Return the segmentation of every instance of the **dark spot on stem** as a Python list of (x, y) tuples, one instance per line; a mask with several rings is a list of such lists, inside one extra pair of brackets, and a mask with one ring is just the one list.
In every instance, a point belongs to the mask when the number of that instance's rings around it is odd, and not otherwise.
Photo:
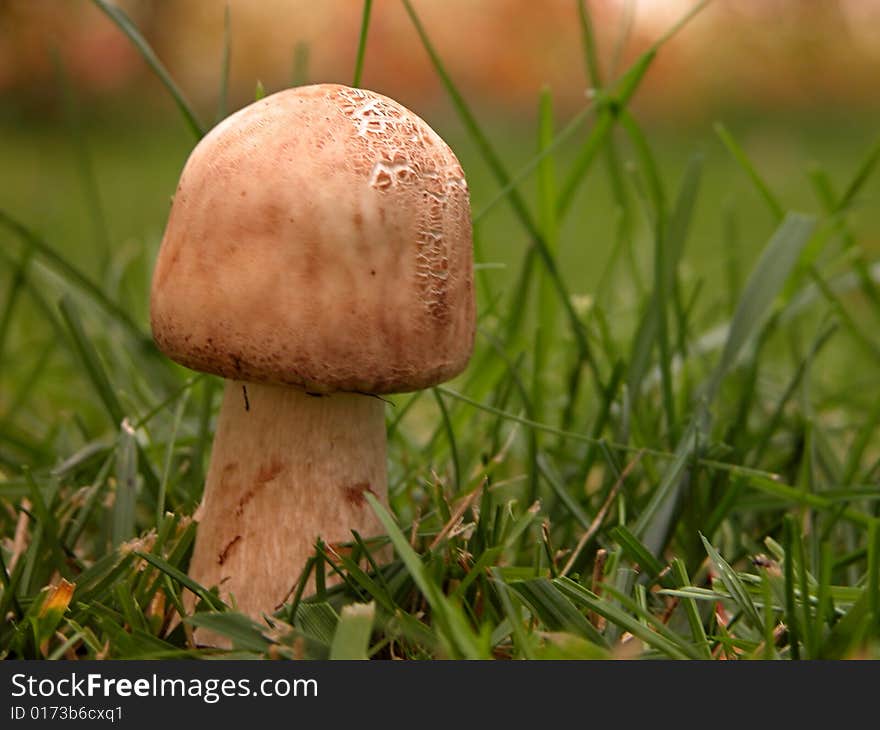
[(225, 464), (221, 472), (220, 481), (220, 488), (225, 490), (230, 488), (234, 473), (238, 470), (238, 464), (236, 461)]
[(275, 455), (269, 463), (261, 466), (255, 478), (253, 486), (241, 497), (235, 509), (235, 515), (240, 517), (243, 513), (244, 509), (247, 504), (266, 483), (273, 480), (282, 472), (284, 467), (279, 458)]
[(283, 465), (277, 456), (272, 458), (270, 463), (262, 466), (259, 471), (256, 477), (256, 481), (261, 484), (270, 481), (279, 475), (283, 469)]
[(227, 559), (230, 551), (234, 545), (242, 539), (242, 535), (236, 535), (223, 549), (218, 555), (218, 564), (223, 565)]
[(245, 411), (249, 411), (250, 409), (249, 401), (247, 392), (246, 385), (242, 385), (243, 396), (244, 398), (244, 403)]
[(362, 507), (366, 504), (365, 493), (368, 492), (376, 496), (368, 482), (360, 482), (343, 488), (343, 493), (345, 498), (348, 503), (358, 507)]

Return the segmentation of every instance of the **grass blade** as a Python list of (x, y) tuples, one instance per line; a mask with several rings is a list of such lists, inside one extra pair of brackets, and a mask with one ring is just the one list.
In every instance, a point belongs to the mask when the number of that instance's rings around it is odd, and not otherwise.
[(727, 150), (745, 172), (767, 205), (777, 222), (782, 220), (785, 214), (784, 208), (774, 195), (742, 148), (723, 124), (715, 123), (715, 132)]
[(874, 635), (880, 634), (880, 521), (874, 520), (869, 528), (867, 538), (867, 577), (865, 589), (868, 597), (868, 609), (872, 624), (871, 628)]
[(222, 600), (199, 584), (194, 581), (181, 571), (165, 560), (158, 556), (140, 551), (135, 551), (134, 554), (146, 561), (192, 592), (200, 598), (210, 607), (214, 610), (220, 610), (226, 607)]
[(95, 5), (125, 34), (141, 55), (144, 60), (157, 76), (170, 94), (175, 102), (196, 139), (200, 139), (206, 131), (199, 121), (192, 107), (187, 100), (151, 47), (131, 20), (121, 8), (105, 0), (92, 0)]
[(816, 219), (803, 214), (789, 213), (782, 221), (765, 248), (746, 284), (733, 317), (719, 362), (707, 388), (709, 402), (713, 400), (724, 377), (733, 366), (744, 345), (754, 336), (769, 315), (772, 304), (798, 260), (800, 254), (813, 232)]
[(432, 390), (439, 409), (441, 413), (443, 424), (449, 443), (450, 452), (453, 466), (453, 476), (454, 480), (453, 485), (455, 495), (459, 492), (462, 487), (462, 475), (457, 444), (456, 443), (455, 432), (452, 425), (447, 407), (439, 391), (435, 388)]
[(666, 587), (672, 587), (674, 583), (670, 577), (664, 575), (666, 566), (658, 559), (622, 524), (610, 530), (609, 535), (620, 546), (624, 553), (633, 563), (637, 564), (642, 572), (653, 579), (658, 579)]
[(231, 10), (229, 2), (227, 0), (224, 10), (224, 20), (223, 49), (221, 59), (220, 83), (218, 97), (218, 105), (216, 117), (216, 122), (219, 123), (227, 116), (228, 92), (231, 61)]
[(0, 316), (0, 364), (2, 366), (8, 334), (20, 293), (26, 280), (27, 272), (34, 250), (28, 246), (22, 253), (15, 266)]
[(74, 350), (80, 358), (86, 373), (110, 418), (115, 427), (121, 424), (124, 417), (124, 412), (104, 367), (98, 354), (85, 334), (78, 312), (69, 296), (65, 295), (59, 302), (59, 308), (70, 335)]
[(518, 655), (525, 659), (534, 659), (534, 654), (529, 634), (525, 627), (519, 601), (514, 599), (508, 586), (502, 579), (498, 570), (493, 568), (492, 573), (495, 578), (494, 586), (511, 629), (514, 641), (514, 648)]
[(559, 591), (552, 581), (544, 578), (514, 582), (510, 586), (526, 603), (547, 628), (552, 631), (564, 631), (586, 639), (600, 646), (607, 646), (604, 639), (564, 593)]
[(593, 87), (597, 89), (602, 87), (602, 78), (601, 69), (599, 64), (592, 17), (586, 0), (575, 0), (581, 32), (582, 49), (584, 56), (584, 63), (588, 78)]
[(330, 660), (363, 660), (368, 659), (368, 648), (375, 616), (375, 603), (353, 604), (343, 608), (339, 619), (330, 649)]
[(91, 154), (83, 128), (80, 112), (74, 94), (74, 90), (66, 73), (56, 48), (52, 54), (70, 136), (76, 157), (77, 168), (81, 181), (86, 205), (93, 228), (95, 247), (92, 253), (96, 260), (106, 264), (111, 254), (111, 243)]
[(111, 534), (113, 547), (117, 548), (123, 543), (136, 535), (135, 518), (135, 512), (137, 500), (137, 486), (138, 456), (136, 434), (125, 419), (121, 426), (116, 458), (117, 476), (112, 516), (112, 527)]
[[(484, 132), (461, 94), (449, 75), (409, 0), (403, 0), (404, 7), (429, 57), (436, 72), (447, 91), (458, 114), (484, 159), (501, 186), (507, 186), (510, 182), (510, 177), (500, 157)], [(508, 196), (509, 201), (519, 219), (530, 232), (538, 232), (524, 201), (516, 189), (511, 189)]]
[[(712, 658), (711, 651), (696, 601), (692, 598), (685, 597), (681, 599), (695, 645), (703, 649), (703, 658), (708, 660)], [(690, 587), (691, 582), (684, 563), (679, 557), (672, 560), (673, 577), (680, 588)]]
[(353, 77), (352, 86), (356, 88), (360, 86), (362, 77), (367, 38), (371, 15), (372, 4), (372, 0), (364, 0), (363, 11), (358, 44), (355, 67)]
[(751, 626), (760, 631), (763, 625), (760, 617), (750, 595), (737, 574), (706, 538), (701, 533), (700, 538), (723, 584), (730, 595)]
[(880, 160), (880, 137), (871, 146), (865, 158), (857, 170), (854, 176), (846, 188), (835, 207), (835, 212), (841, 211), (847, 209), (861, 190), (873, 172)]
[(309, 81), (309, 69), (310, 47), (308, 43), (302, 41), (297, 43), (294, 49), (294, 54), (291, 75), (291, 86), (296, 87), (306, 85)]
[(470, 659), (484, 658), (485, 652), (466, 620), (460, 608), (449, 600), (435, 584), (425, 568), (420, 557), (413, 549), (390, 514), (370, 493), (365, 496), (385, 529), (396, 551), (406, 566), (409, 573), (435, 613), (435, 619), (440, 626), (447, 644), (454, 654)]
[(609, 622), (630, 633), (658, 651), (673, 659), (701, 659), (699, 652), (691, 647), (682, 646), (670, 639), (668, 635), (664, 635), (653, 630), (634, 617), (617, 606), (601, 598), (591, 591), (567, 578), (555, 579), (554, 584), (564, 596), (603, 617)]
[[(540, 271), (538, 285), (538, 322), (535, 335), (532, 398), (532, 415), (538, 420), (542, 420), (544, 411), (544, 393), (548, 385), (548, 362), (553, 345), (557, 322), (556, 299), (553, 290), (553, 283), (546, 271)], [(538, 168), (539, 219), (548, 254), (556, 259), (558, 255), (559, 242), (555, 206), (556, 190), (554, 161), (551, 154), (542, 155)], [(541, 93), (539, 107), (539, 131), (538, 154), (545, 152), (552, 143), (554, 130), (552, 99), (549, 89), (544, 88)]]
[(38, 254), (67, 281), (83, 291), (94, 302), (121, 324), (134, 338), (139, 344), (144, 345), (155, 352), (151, 339), (134, 321), (126, 310), (107, 296), (101, 287), (80, 271), (72, 264), (56, 252), (40, 236), (0, 209), (0, 224), (7, 228)]
[(230, 639), (235, 649), (260, 653), (267, 651), (271, 644), (263, 635), (264, 627), (245, 616), (236, 612), (222, 613), (210, 613), (205, 612), (191, 615), (185, 619), (187, 623), (197, 627), (202, 628)]

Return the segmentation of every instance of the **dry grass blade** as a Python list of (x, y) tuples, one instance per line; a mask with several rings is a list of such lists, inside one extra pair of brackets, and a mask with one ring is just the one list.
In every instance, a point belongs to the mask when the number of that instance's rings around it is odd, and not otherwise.
[(574, 566), (584, 548), (599, 530), (618, 493), (636, 465), (641, 461), (644, 452), (640, 451), (626, 466), (612, 487), (604, 502), (592, 522), (588, 530), (584, 532), (559, 576), (566, 576)]

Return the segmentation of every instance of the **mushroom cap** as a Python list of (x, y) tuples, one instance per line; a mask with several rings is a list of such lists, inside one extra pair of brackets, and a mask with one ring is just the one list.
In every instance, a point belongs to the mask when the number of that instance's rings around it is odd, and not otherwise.
[(393, 100), (370, 91), (327, 83), (280, 91), (246, 107), (221, 122), (195, 147), (182, 172), (154, 272), (151, 295), (151, 322), (154, 339), (162, 351), (183, 366), (233, 379), (293, 385), (317, 392), (348, 391), (379, 394), (417, 390), (445, 381), (464, 369), (472, 351), (475, 325), (471, 226), (468, 191), (461, 166), (450, 148), (423, 120)]

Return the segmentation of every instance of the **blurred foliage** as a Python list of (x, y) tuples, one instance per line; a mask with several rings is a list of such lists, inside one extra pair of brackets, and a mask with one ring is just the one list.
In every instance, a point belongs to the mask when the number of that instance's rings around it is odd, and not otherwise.
[[(704, 116), (717, 108), (813, 107), (836, 104), (862, 106), (876, 104), (875, 80), (880, 70), (880, 1), (870, 0), (715, 0), (685, 33), (667, 43), (642, 85), (637, 108), (660, 117)], [(415, 4), (460, 88), (469, 96), (507, 107), (529, 107), (543, 85), (554, 87), (561, 110), (581, 106), (587, 82), (582, 71), (578, 26), (571, 14), (572, 0), (421, 0)], [(156, 87), (136, 52), (88, 0), (6, 0), (0, 6), (0, 95), (46, 102), (54, 73), (49, 52), (56, 48), (77, 87), (89, 97)], [(360, 21), (349, 0), (260, 0), (229, 0), (232, 23), (230, 98), (235, 106), (250, 100), (256, 78), (269, 90), (285, 87), (306, 68), (313, 81), (350, 81)], [(177, 79), (203, 109), (215, 109), (220, 75), (225, 3), (215, 0), (120, 0), (124, 7)], [(419, 108), (442, 95), (441, 85), (399, 1), (381, 0), (374, 2), (363, 84)], [(608, 75), (616, 75), (649, 46), (689, 5), (685, 0), (588, 0), (598, 51)]]

